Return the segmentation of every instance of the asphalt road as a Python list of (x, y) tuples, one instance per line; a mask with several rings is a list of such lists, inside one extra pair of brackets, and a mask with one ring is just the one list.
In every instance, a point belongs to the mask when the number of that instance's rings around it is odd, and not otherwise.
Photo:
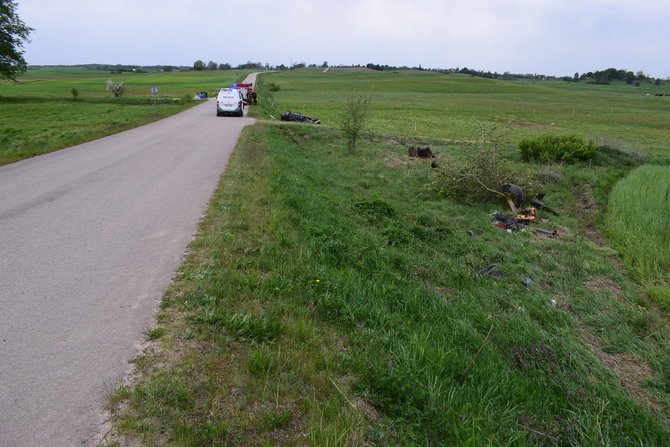
[(129, 363), (137, 354), (146, 330), (151, 326), (162, 294), (170, 282), (223, 171), (242, 128), (254, 122), (250, 118), (216, 117), (213, 99), (180, 114), (140, 128), (17, 163), (0, 167), (0, 447), (68, 447), (89, 445), (99, 429), (107, 394), (129, 369)]

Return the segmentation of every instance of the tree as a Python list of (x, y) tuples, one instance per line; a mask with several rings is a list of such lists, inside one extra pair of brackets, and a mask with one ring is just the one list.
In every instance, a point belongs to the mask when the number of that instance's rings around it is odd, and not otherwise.
[(193, 69), (198, 71), (205, 70), (206, 67), (204, 62), (201, 60), (196, 60), (193, 65)]
[(125, 89), (124, 82), (117, 82), (110, 80), (109, 79), (106, 83), (106, 90), (111, 92), (115, 97), (119, 97), (123, 95), (125, 91)]
[(210, 60), (207, 64), (206, 69), (209, 70), (215, 70), (218, 68), (218, 64), (215, 62)]
[(6, 79), (15, 81), (18, 76), (26, 71), (27, 67), (27, 63), (24, 58), (22, 49), (24, 42), (29, 42), (28, 37), (33, 30), (24, 23), (16, 13), (16, 8), (17, 4), (11, 0), (0, 0), (0, 79)]
[(356, 144), (361, 134), (365, 129), (367, 124), (369, 104), (370, 99), (362, 96), (359, 93), (355, 92), (347, 97), (345, 106), (339, 116), (339, 120), (340, 128), (343, 132), (347, 141), (348, 151), (351, 153), (355, 152)]

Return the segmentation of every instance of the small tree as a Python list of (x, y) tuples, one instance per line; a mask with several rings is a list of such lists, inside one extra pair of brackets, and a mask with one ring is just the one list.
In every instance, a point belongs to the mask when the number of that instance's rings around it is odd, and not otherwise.
[(206, 66), (204, 62), (201, 60), (196, 60), (193, 65), (193, 69), (198, 71), (205, 70)]
[(357, 91), (347, 97), (344, 109), (340, 112), (339, 119), (340, 128), (344, 134), (347, 141), (347, 145), (349, 153), (353, 153), (360, 136), (365, 130), (367, 125), (367, 121), (369, 117), (369, 105), (370, 99), (361, 95)]
[(75, 101), (77, 100), (79, 96), (79, 92), (77, 88), (72, 88), (71, 91), (72, 96), (72, 100)]
[(106, 90), (111, 92), (115, 97), (119, 97), (123, 95), (125, 92), (124, 82), (115, 82), (111, 80), (108, 80), (106, 84)]

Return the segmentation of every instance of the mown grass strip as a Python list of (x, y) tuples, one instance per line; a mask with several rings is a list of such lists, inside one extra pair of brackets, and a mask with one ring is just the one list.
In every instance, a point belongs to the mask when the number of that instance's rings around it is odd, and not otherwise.
[[(429, 162), (406, 158), (406, 149), (385, 139), (364, 140), (356, 155), (346, 155), (342, 139), (332, 129), (290, 125), (260, 126), (247, 130), (231, 161), (180, 275), (166, 296), (159, 321), (164, 329), (160, 344), (138, 361), (140, 375), (136, 385), (116, 393), (117, 434), (153, 445), (418, 445), (490, 445), (529, 446), (598, 445), (619, 446), (668, 444), (670, 336), (666, 322), (652, 311), (603, 250), (578, 233), (578, 221), (568, 216), (552, 217), (551, 224), (563, 228), (557, 240), (524, 233), (509, 234), (490, 225), (489, 207), (472, 207), (417, 193), (431, 178)], [(504, 277), (475, 276), (474, 272), (495, 261)], [(563, 193), (571, 187), (558, 178), (552, 188)], [(438, 152), (447, 154), (454, 149), (443, 145)]]

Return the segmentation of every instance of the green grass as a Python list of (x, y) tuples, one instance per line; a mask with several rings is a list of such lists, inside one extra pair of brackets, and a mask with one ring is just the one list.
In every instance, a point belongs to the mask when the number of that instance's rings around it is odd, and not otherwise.
[(322, 119), (324, 125), (336, 125), (338, 112), (350, 91), (355, 90), (371, 98), (371, 131), (400, 138), (414, 138), (467, 139), (471, 134), (472, 121), (514, 123), (511, 136), (513, 144), (526, 137), (535, 137), (545, 133), (574, 134), (597, 142), (650, 152), (663, 153), (670, 151), (670, 131), (667, 125), (670, 120), (670, 97), (640, 96), (640, 93), (670, 92), (668, 85), (635, 87), (622, 82), (605, 86), (567, 82), (513, 82), (476, 78), (463, 75), (444, 75), (433, 73), (356, 72), (331, 70), (326, 73), (313, 71), (269, 73), (262, 76), (263, 82), (277, 84), (282, 89), (272, 94), (272, 105), (267, 100), (267, 92), (260, 96), (264, 116), (271, 114), (278, 119), (281, 112), (288, 109)]
[[(199, 91), (216, 92), (219, 88), (240, 80), (247, 72), (235, 71), (167, 73), (125, 73), (121, 75), (91, 70), (58, 68), (52, 69), (30, 70), (16, 83), (0, 82), (0, 164), (8, 163), (105, 136), (145, 124), (179, 112), (194, 104), (183, 100), (183, 96), (193, 97)], [(116, 98), (104, 89), (107, 78), (126, 82), (126, 95)], [(158, 86), (159, 90), (155, 106), (151, 91), (151, 86)], [(72, 87), (79, 91), (79, 98), (74, 101), (71, 94)]]
[[(597, 236), (613, 186), (642, 163), (668, 158), (669, 98), (637, 95), (655, 87), (495, 81), (456, 75), (303, 71), (265, 74), (263, 83), (273, 82), (282, 87), (271, 96), (260, 86), (260, 104), (251, 111), (263, 117), (290, 109), (323, 119), (323, 126), (262, 124), (245, 130), (181, 270), (163, 300), (157, 326), (146, 333), (153, 347), (135, 362), (139, 373), (135, 385), (120, 388), (110, 398), (115, 427), (104, 443), (193, 446), (232, 445), (265, 446), (481, 446), (653, 446), (670, 444), (670, 352), (668, 324), (617, 262), (618, 253)], [(29, 72), (20, 84), (0, 84), (0, 154), (15, 141), (25, 141), (12, 150), (14, 159), (32, 155), (35, 146), (50, 150), (153, 119), (148, 88), (159, 84), (162, 114), (181, 110), (171, 98), (219, 87), (238, 79), (216, 78), (234, 72), (109, 75), (72, 69)], [(524, 231), (510, 234), (492, 226), (489, 213), (504, 206), (452, 202), (426, 192), (425, 186), (434, 178), (429, 161), (408, 158), (404, 143), (429, 143), (441, 163), (459, 161), (475, 122), (511, 123), (510, 144), (501, 149), (512, 165), (534, 171), (547, 194), (545, 203), (561, 213), (542, 225), (559, 233), (555, 240)], [(563, 166), (522, 163), (516, 144), (520, 139), (550, 133), (594, 139), (601, 149), (592, 161)], [(341, 134), (330, 126), (352, 89), (371, 97), (371, 133), (359, 143), (355, 154), (347, 154)], [(117, 100), (103, 90), (106, 79), (128, 82), (129, 95)], [(495, 261), (504, 277), (476, 276), (475, 271)], [(667, 296), (667, 287), (654, 285), (645, 289), (656, 298)], [(80, 90), (80, 101), (70, 101), (72, 87)]]
[[(151, 445), (472, 446), (664, 445), (668, 443), (670, 331), (611, 258), (612, 250), (598, 246), (582, 234), (578, 205), (568, 200), (574, 179), (606, 178), (611, 186), (622, 174), (614, 151), (590, 165), (558, 166), (546, 202), (562, 213), (545, 225), (560, 230), (556, 240), (525, 232), (509, 234), (490, 225), (490, 206), (467, 206), (420, 193), (432, 176), (428, 162), (406, 157), (406, 148), (380, 137), (363, 140), (355, 155), (347, 155), (344, 140), (331, 128), (301, 125), (259, 126), (246, 130), (214, 197), (184, 267), (164, 301), (161, 316), (165, 332), (156, 351), (139, 361), (141, 377), (132, 392), (122, 391), (123, 410), (117, 410), (116, 433)], [(475, 276), (475, 270), (496, 261), (505, 277)], [(459, 149), (457, 143), (435, 144), (442, 158)], [(526, 287), (522, 280), (526, 274), (534, 281)]]
[(608, 235), (623, 256), (624, 262), (638, 281), (649, 286), (649, 293), (670, 313), (670, 294), (667, 290), (670, 286), (670, 233), (668, 233), (668, 223), (670, 219), (670, 203), (668, 196), (670, 189), (670, 167), (646, 165), (636, 169), (614, 187), (610, 196), (606, 220)]

